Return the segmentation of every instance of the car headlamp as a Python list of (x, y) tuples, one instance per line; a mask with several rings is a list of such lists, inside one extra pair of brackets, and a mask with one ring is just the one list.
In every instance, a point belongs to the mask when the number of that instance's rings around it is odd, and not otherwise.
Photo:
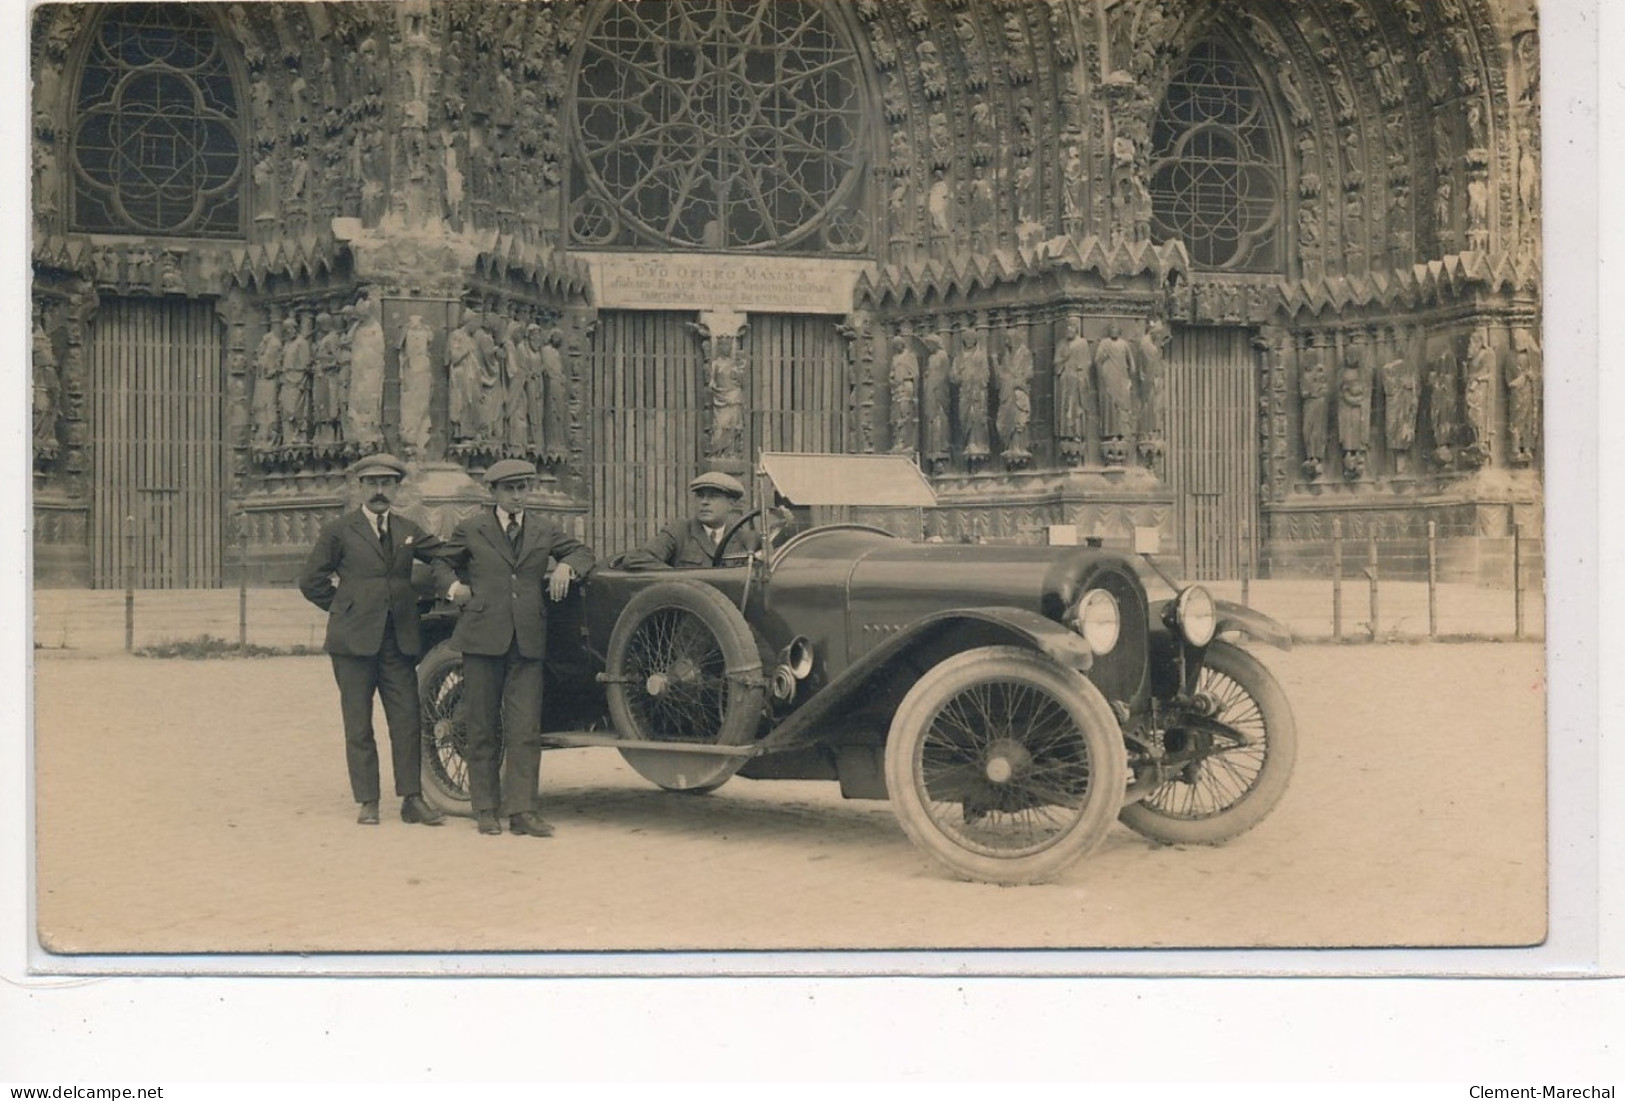
[(1121, 618), (1118, 602), (1111, 593), (1103, 589), (1096, 588), (1087, 591), (1078, 603), (1075, 613), (1076, 628), (1095, 655), (1104, 655), (1114, 648), (1119, 638)]
[(1216, 630), (1216, 608), (1211, 594), (1202, 586), (1194, 585), (1181, 590), (1175, 604), (1175, 621), (1179, 631), (1190, 645), (1197, 647), (1206, 647), (1212, 640)]

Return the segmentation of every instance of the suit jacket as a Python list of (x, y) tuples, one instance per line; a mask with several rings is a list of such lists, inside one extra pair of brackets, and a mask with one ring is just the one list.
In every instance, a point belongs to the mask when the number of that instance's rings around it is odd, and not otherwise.
[(437, 570), (444, 588), (454, 576), (473, 591), (462, 610), (451, 640), (453, 647), (467, 653), (498, 656), (506, 654), (516, 639), (521, 655), (538, 660), (545, 656), (547, 604), (545, 580), (550, 557), (571, 566), (578, 576), (585, 576), (597, 562), (591, 550), (536, 512), (525, 510), (520, 546), (515, 552), (498, 522), (494, 508), (485, 508), (456, 527)]
[[(657, 569), (663, 567), (711, 567), (715, 547), (703, 525), (695, 518), (669, 525), (642, 546), (626, 553), (620, 563), (623, 568), (630, 570)], [(737, 535), (729, 542), (724, 565), (741, 565), (760, 542), (756, 532), (747, 530)], [(737, 517), (730, 517), (727, 523), (732, 524)]]
[(408, 656), (422, 653), (417, 598), (412, 582), (412, 565), (415, 558), (432, 561), (444, 550), (445, 542), (392, 509), (388, 519), (392, 549), (387, 558), (365, 509), (357, 508), (326, 524), (308, 556), (298, 582), (302, 595), (329, 614), (324, 646), (328, 653), (367, 656), (379, 653), (386, 622), (392, 620), (399, 649)]

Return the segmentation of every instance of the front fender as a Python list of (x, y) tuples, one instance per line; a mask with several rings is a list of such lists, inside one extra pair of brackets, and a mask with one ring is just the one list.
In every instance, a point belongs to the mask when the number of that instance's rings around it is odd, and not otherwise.
[(1228, 633), (1237, 633), (1284, 650), (1290, 650), (1292, 646), (1292, 635), (1289, 629), (1272, 618), (1247, 606), (1224, 600), (1214, 600), (1217, 624), (1216, 636), (1222, 636)]
[(764, 747), (779, 750), (816, 739), (832, 718), (855, 706), (872, 702), (874, 692), (881, 691), (901, 697), (925, 669), (961, 650), (994, 644), (1019, 645), (1038, 651), (1064, 667), (1085, 675), (1093, 663), (1093, 652), (1080, 635), (1038, 613), (1019, 608), (994, 606), (945, 611), (926, 616), (867, 652), (781, 722), (764, 738)]

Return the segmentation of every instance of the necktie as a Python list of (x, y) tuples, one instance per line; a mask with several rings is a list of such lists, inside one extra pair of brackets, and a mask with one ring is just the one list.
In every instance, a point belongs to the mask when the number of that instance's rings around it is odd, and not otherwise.
[(516, 551), (519, 547), (521, 528), (517, 515), (509, 514), (505, 529), (505, 533), (511, 548)]
[(380, 515), (377, 522), (378, 535), (381, 547), (386, 557), (389, 557), (392, 551), (392, 544), (387, 521), (384, 516)]

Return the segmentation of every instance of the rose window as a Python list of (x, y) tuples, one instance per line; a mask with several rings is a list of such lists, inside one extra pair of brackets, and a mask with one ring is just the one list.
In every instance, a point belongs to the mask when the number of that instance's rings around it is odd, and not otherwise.
[(580, 48), (573, 114), (578, 163), (572, 187), (571, 232), (575, 243), (596, 246), (652, 244), (705, 249), (800, 249), (852, 252), (867, 248), (867, 220), (862, 214), (862, 103), (858, 58), (833, 15), (820, 3), (792, 0), (625, 0), (605, 6)]

